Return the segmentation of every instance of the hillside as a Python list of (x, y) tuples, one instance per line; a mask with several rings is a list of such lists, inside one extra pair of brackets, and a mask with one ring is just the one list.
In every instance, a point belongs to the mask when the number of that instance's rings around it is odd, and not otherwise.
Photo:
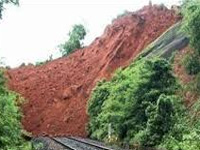
[(144, 48), (158, 37), (170, 27), (178, 21), (179, 17), (175, 15), (174, 11), (168, 9), (162, 6), (158, 6), (147, 6), (136, 12), (130, 13), (113, 21), (113, 23), (106, 28), (102, 36), (96, 39), (91, 45), (83, 49), (79, 50), (67, 57), (60, 58), (41, 66), (28, 66), (12, 69), (7, 71), (8, 85), (10, 89), (19, 93), (27, 100), (23, 108), (24, 117), (22, 121), (24, 127), (27, 131), (32, 132), (34, 136), (43, 135), (67, 135), (86, 136), (87, 134), (85, 129), (88, 121), (88, 117), (86, 113), (86, 105), (92, 89), (95, 85), (97, 81), (103, 78), (109, 79), (117, 68), (127, 66)]

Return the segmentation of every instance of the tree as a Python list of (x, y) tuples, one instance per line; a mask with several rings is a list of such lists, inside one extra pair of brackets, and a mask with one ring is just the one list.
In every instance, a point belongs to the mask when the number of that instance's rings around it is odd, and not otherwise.
[(10, 4), (18, 5), (19, 3), (19, 1), (17, 0), (0, 0), (0, 19), (2, 19), (2, 12), (4, 9), (4, 5), (7, 4), (12, 3)]
[(86, 33), (86, 29), (85, 28), (82, 24), (77, 24), (79, 25), (74, 25), (72, 30), (73, 31), (69, 32), (68, 36), (69, 34), (69, 40), (65, 42), (66, 43), (60, 45), (60, 50), (62, 54), (62, 56), (66, 56), (73, 52), (77, 49), (78, 49), (82, 48), (83, 44), (82, 41), (85, 37)]

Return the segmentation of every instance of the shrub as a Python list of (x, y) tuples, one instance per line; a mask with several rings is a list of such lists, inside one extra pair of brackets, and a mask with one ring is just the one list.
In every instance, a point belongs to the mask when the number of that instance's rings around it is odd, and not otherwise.
[(21, 136), (22, 134), (21, 132), (22, 130), (20, 122), (21, 118), (21, 114), (19, 108), (15, 105), (16, 95), (7, 90), (4, 85), (5, 81), (5, 79), (2, 72), (0, 72), (0, 150), (26, 150), (30, 149), (30, 144), (26, 142), (25, 141)]
[(164, 135), (168, 133), (173, 125), (173, 121), (172, 121), (174, 110), (172, 102), (173, 101), (173, 97), (164, 95), (161, 95), (158, 100), (156, 105), (155, 106), (151, 105), (146, 109), (146, 111), (148, 118), (146, 129), (144, 131), (139, 142), (144, 146), (154, 146), (160, 144)]
[(178, 150), (176, 149), (185, 150), (200, 150), (199, 139), (200, 141), (199, 134), (199, 123), (200, 123), (197, 115), (199, 111), (199, 101), (197, 101), (191, 108), (191, 109), (189, 112), (188, 110), (184, 108), (182, 104), (175, 103), (174, 106), (176, 106), (178, 111), (175, 112), (174, 123), (175, 123), (173, 127), (169, 133), (165, 135), (159, 147), (160, 147), (172, 150)]
[(193, 54), (188, 54), (184, 59), (184, 61), (183, 61), (186, 72), (190, 75), (196, 75), (199, 71), (200, 73), (200, 59), (197, 55)]
[[(102, 110), (102, 106), (104, 102), (107, 98), (109, 94), (109, 87), (108, 85), (110, 84), (106, 84), (105, 80), (104, 80), (100, 82), (99, 82), (96, 87), (93, 91), (92, 93), (93, 93), (88, 104), (88, 112), (89, 116), (91, 119), (88, 125), (88, 131), (89, 135), (92, 135), (93, 132), (93, 135), (96, 129), (97, 126), (98, 128), (98, 120), (96, 120), (96, 116), (97, 118), (98, 114), (100, 114)], [(95, 136), (94, 137), (95, 139)]]
[[(166, 106), (168, 105), (167, 100), (169, 99), (166, 95), (173, 95), (176, 89), (176, 81), (174, 77), (171, 72), (171, 67), (167, 61), (163, 59), (157, 59), (155, 60), (141, 60), (136, 62), (125, 69), (117, 71), (112, 80), (108, 82), (103, 82), (95, 88), (89, 101), (88, 111), (90, 118), (89, 125), (89, 129), (91, 137), (101, 140), (108, 140), (108, 128), (111, 123), (112, 135), (113, 136), (123, 141), (135, 142), (137, 137), (138, 138), (147, 133), (146, 131), (150, 132), (150, 135), (158, 135), (157, 131), (151, 129), (150, 124), (154, 124), (159, 121), (160, 116), (164, 117), (164, 111), (163, 114), (155, 115), (158, 113), (162, 113), (159, 108), (163, 106), (166, 101)], [(152, 109), (155, 114), (149, 118), (149, 114), (147, 113), (150, 108), (156, 108)], [(161, 99), (160, 95), (165, 94), (167, 98)], [(164, 131), (167, 133), (167, 131), (170, 127)], [(173, 112), (169, 112), (168, 115)], [(160, 142), (155, 142), (156, 144)], [(167, 110), (170, 111), (171, 109)]]

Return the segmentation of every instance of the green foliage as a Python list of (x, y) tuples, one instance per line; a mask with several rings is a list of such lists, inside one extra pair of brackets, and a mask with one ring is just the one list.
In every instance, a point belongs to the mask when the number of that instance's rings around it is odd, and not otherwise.
[(22, 134), (21, 132), (22, 130), (20, 122), (21, 118), (21, 114), (19, 108), (15, 105), (16, 95), (7, 90), (4, 85), (5, 81), (5, 78), (3, 77), (3, 73), (1, 70), (0, 75), (0, 150), (26, 150), (31, 149), (30, 144), (24, 141), (21, 136)]
[(140, 140), (140, 144), (144, 146), (154, 146), (160, 144), (161, 141), (164, 135), (168, 133), (173, 126), (173, 122), (172, 120), (174, 111), (172, 101), (173, 101), (173, 97), (171, 96), (161, 95), (158, 100), (156, 105), (155, 106), (151, 105), (146, 109), (146, 113), (148, 117), (147, 125), (145, 130), (144, 130)]
[[(93, 92), (88, 105), (88, 111), (90, 119), (89, 124), (90, 136), (99, 140), (110, 141), (108, 134), (108, 130), (109, 124), (111, 124), (112, 130), (111, 138), (115, 137), (115, 140), (123, 142), (127, 141), (131, 144), (147, 147), (152, 147), (165, 148), (171, 150), (200, 150), (199, 140), (200, 128), (200, 103), (196, 102), (191, 108), (190, 111), (186, 108), (184, 106), (181, 98), (174, 96), (178, 88), (175, 77), (171, 74), (171, 67), (168, 62), (162, 59), (150, 60), (145, 60), (143, 59), (132, 64), (124, 70), (118, 70), (112, 80), (107, 82), (103, 81), (99, 83)], [(199, 86), (198, 82), (199, 78), (197, 74), (195, 86)]]
[(185, 60), (184, 62), (187, 73), (191, 75), (194, 75), (200, 72), (200, 29), (199, 31), (200, 23), (200, 0), (184, 0), (183, 3), (183, 11), (182, 9), (183, 17), (183, 28), (184, 30), (190, 38), (190, 43), (193, 49), (194, 49), (194, 53), (192, 55), (188, 55)]
[(91, 98), (88, 104), (88, 113), (91, 119), (89, 124), (88, 127), (89, 127), (88, 130), (90, 136), (93, 132), (95, 132), (96, 128), (97, 127), (94, 127), (99, 125), (97, 120), (95, 119), (95, 115), (96, 116), (100, 113), (101, 113), (102, 110), (101, 110), (103, 103), (107, 98), (109, 94), (109, 89), (108, 89), (109, 87), (107, 83), (106, 83), (105, 80), (102, 81), (97, 84), (97, 88), (95, 89), (94, 89), (93, 93), (94, 93), (91, 97)]
[(65, 42), (66, 43), (60, 45), (60, 50), (62, 54), (62, 56), (66, 56), (73, 52), (77, 49), (83, 48), (82, 47), (83, 44), (82, 41), (85, 37), (86, 33), (86, 29), (85, 28), (82, 24), (77, 24), (79, 25), (74, 25), (72, 30), (73, 31), (69, 32), (69, 40)]
[(183, 62), (186, 72), (190, 75), (196, 75), (199, 71), (200, 73), (200, 59), (198, 55), (193, 54), (189, 54), (187, 55), (186, 55)]
[(181, 109), (174, 114), (176, 114), (174, 118), (175, 122), (175, 124), (169, 133), (164, 137), (162, 142), (159, 147), (165, 148), (171, 150), (200, 150), (200, 146), (199, 142), (200, 138), (199, 136), (200, 132), (200, 123), (198, 114), (199, 114), (200, 103), (197, 101), (192, 107), (190, 111), (188, 111), (184, 108), (183, 107), (183, 105), (179, 104), (174, 104), (177, 108), (183, 108)]
[(0, 0), (0, 19), (2, 19), (2, 12), (4, 9), (4, 5), (7, 4), (12, 3), (10, 4), (18, 5), (19, 3), (19, 1), (17, 0)]
[[(102, 82), (95, 88), (89, 101), (88, 110), (90, 118), (89, 129), (91, 137), (101, 140), (108, 140), (108, 127), (110, 123), (113, 131), (112, 135), (116, 137), (122, 141), (129, 141), (143, 143), (142, 141), (145, 141), (144, 137), (149, 140), (149, 137), (155, 135), (153, 140), (158, 136), (161, 138), (153, 143), (151, 142), (145, 144), (151, 146), (157, 144), (161, 141), (163, 135), (168, 132), (170, 128), (169, 124), (171, 124), (171, 115), (173, 111), (170, 98), (166, 95), (173, 95), (177, 87), (175, 79), (171, 72), (171, 68), (169, 64), (166, 60), (162, 59), (157, 59), (155, 60), (141, 60), (134, 63), (124, 70), (119, 70), (115, 75), (111, 81), (107, 82)], [(165, 121), (160, 118), (166, 117), (165, 115), (169, 116)], [(163, 128), (158, 131), (158, 123)], [(160, 96), (163, 94), (167, 96)], [(155, 125), (155, 128), (151, 127)]]
[(191, 45), (195, 50), (197, 54), (200, 54), (200, 29), (199, 31), (200, 23), (200, 0), (184, 0), (183, 7), (183, 12), (182, 10), (183, 16), (183, 28), (186, 33), (187, 33), (190, 38), (190, 43)]

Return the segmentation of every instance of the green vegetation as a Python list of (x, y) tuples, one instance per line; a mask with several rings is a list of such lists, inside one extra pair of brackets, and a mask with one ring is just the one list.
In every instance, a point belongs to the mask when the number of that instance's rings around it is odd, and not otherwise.
[(3, 71), (0, 71), (0, 136), (0, 150), (27, 150), (31, 149), (30, 143), (27, 143), (22, 137), (22, 128), (20, 123), (21, 115), (20, 109), (17, 107), (16, 102), (17, 102), (16, 99), (17, 98), (16, 94), (13, 93), (7, 90), (4, 85), (5, 83), (5, 79), (3, 75)]
[(4, 5), (7, 4), (12, 3), (10, 4), (18, 5), (19, 3), (19, 1), (17, 0), (0, 0), (0, 19), (2, 19), (2, 13), (4, 9)]
[[(200, 120), (199, 116), (200, 108), (200, 100), (196, 100), (196, 102), (189, 108), (184, 108), (184, 106), (179, 104), (177, 108), (177, 112), (175, 116), (175, 123), (169, 134), (165, 135), (162, 142), (159, 146), (171, 150), (200, 150), (200, 143), (199, 145), (200, 137), (199, 138), (200, 130)], [(186, 55), (183, 61), (183, 64), (185, 68), (187, 73), (194, 76), (194, 81), (187, 85), (181, 85), (187, 90), (188, 87), (189, 92), (197, 93), (198, 94), (200, 90), (200, 36), (200, 32), (199, 28), (200, 24), (199, 18), (200, 20), (200, 1), (198, 0), (184, 0), (182, 13), (183, 15), (183, 27), (184, 31), (190, 38), (190, 44), (194, 51)]]
[(183, 22), (183, 28), (184, 30), (190, 38), (190, 43), (192, 47), (193, 47), (197, 54), (200, 54), (200, 29), (199, 31), (200, 23), (200, 1), (198, 0), (184, 0), (183, 6), (183, 10), (182, 12), (184, 17)]
[(62, 56), (66, 56), (70, 54), (71, 53), (72, 53), (77, 49), (79, 49), (83, 47), (83, 45), (82, 41), (85, 37), (86, 33), (86, 29), (85, 28), (82, 24), (77, 24), (79, 25), (74, 25), (72, 31), (68, 33), (69, 37), (69, 40), (59, 46), (60, 48), (61, 54), (62, 52)]
[(186, 58), (184, 62), (185, 67), (188, 74), (193, 75), (198, 74), (196, 73), (200, 72), (200, 29), (199, 31), (200, 23), (200, 1), (198, 0), (185, 0), (183, 6), (183, 10), (182, 12), (184, 17), (183, 20), (183, 28), (184, 30), (190, 38), (190, 44), (191, 46), (194, 50), (193, 54), (189, 54)]
[(200, 130), (199, 118), (198, 114), (200, 110), (199, 107), (200, 109), (199, 101), (197, 101), (190, 110), (187, 109), (183, 107), (183, 105), (178, 104), (177, 107), (177, 111), (174, 119), (175, 121), (174, 127), (171, 130), (163, 139), (162, 143), (158, 146), (161, 147), (163, 147), (169, 150), (178, 150), (176, 149), (185, 150), (200, 150), (199, 140), (200, 140), (199, 134)]
[[(118, 70), (112, 80), (107, 82), (104, 80), (98, 83), (98, 84), (94, 90), (88, 104), (88, 112), (90, 119), (88, 127), (88, 133), (92, 138), (108, 142), (109, 141), (117, 143), (129, 142), (129, 144), (141, 147), (154, 147), (165, 148), (169, 150), (178, 150), (176, 149), (185, 150), (200, 150), (199, 140), (200, 124), (199, 118), (200, 106), (200, 101), (197, 101), (190, 110), (184, 106), (183, 101), (177, 93), (183, 88), (177, 82), (171, 71), (171, 65), (166, 60), (162, 59), (147, 60), (143, 59), (132, 64), (124, 70)], [(112, 130), (110, 138), (108, 130), (110, 123)], [(199, 87), (199, 82), (197, 82), (195, 86)]]
[(184, 59), (183, 63), (186, 71), (189, 75), (196, 75), (199, 71), (200, 73), (200, 60), (198, 55), (192, 54), (187, 54)]
[(153, 146), (158, 145), (161, 141), (163, 136), (168, 133), (170, 129), (173, 125), (173, 115), (174, 109), (172, 104), (175, 98), (173, 96), (176, 90), (177, 86), (175, 78), (171, 72), (171, 68), (169, 64), (166, 60), (162, 59), (158, 59), (154, 60), (142, 60), (137, 62), (133, 64), (129, 67), (124, 70), (119, 70), (115, 75), (111, 81), (107, 82), (104, 81), (100, 82), (94, 90), (92, 95), (88, 104), (88, 113), (90, 117), (90, 121), (88, 126), (88, 130), (91, 137), (97, 139), (107, 141), (108, 139), (108, 127), (110, 123), (113, 130), (113, 136), (115, 136), (117, 140), (124, 141), (128, 141), (131, 143), (139, 144), (145, 146)]
[(173, 105), (173, 97), (171, 96), (161, 95), (158, 100), (156, 105), (155, 106), (149, 105), (146, 111), (146, 114), (148, 118), (147, 124), (145, 130), (141, 131), (139, 135), (140, 135), (139, 140), (140, 144), (146, 146), (154, 146), (160, 144), (163, 137), (166, 134), (170, 131), (171, 127), (173, 127), (173, 120), (172, 122), (174, 110)]

